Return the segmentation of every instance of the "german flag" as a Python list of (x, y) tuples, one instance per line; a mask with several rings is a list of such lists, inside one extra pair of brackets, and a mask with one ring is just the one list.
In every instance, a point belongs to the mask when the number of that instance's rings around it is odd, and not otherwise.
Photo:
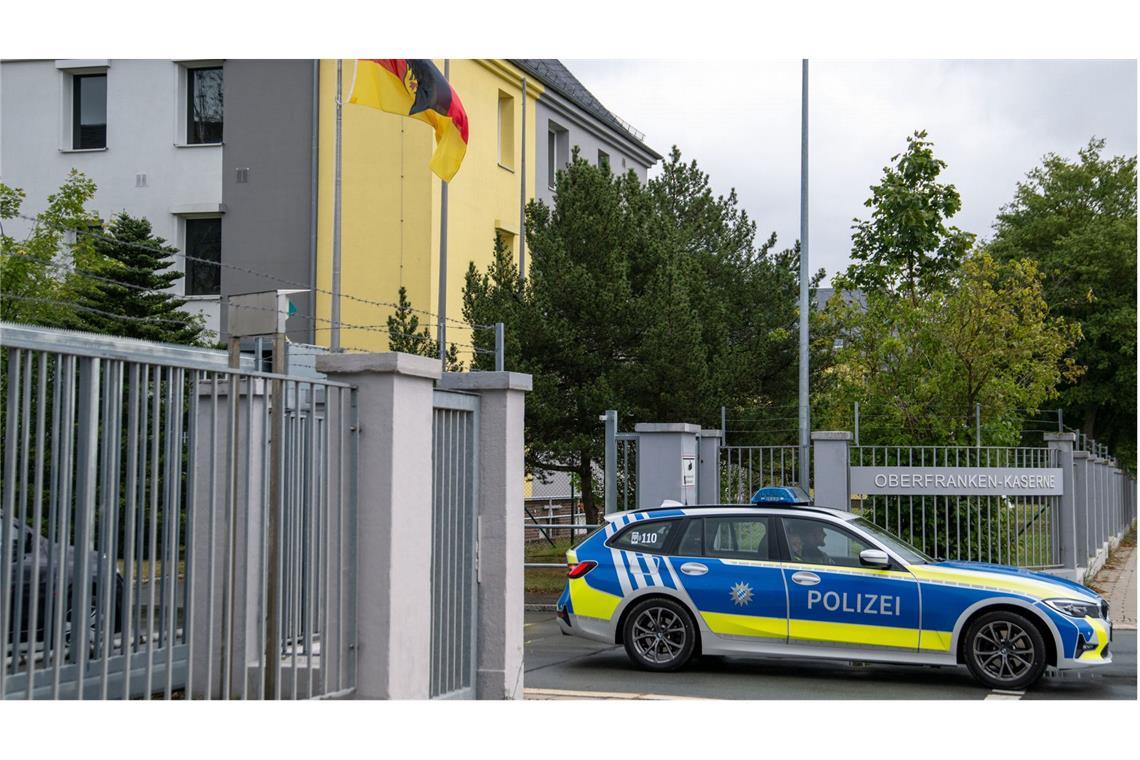
[(435, 132), (436, 147), (429, 165), (432, 171), (444, 181), (450, 181), (459, 169), (465, 155), (468, 139), (468, 122), (466, 113), (457, 94), (432, 61), (425, 59), (368, 59), (357, 61), (349, 102), (420, 120), (432, 126)]

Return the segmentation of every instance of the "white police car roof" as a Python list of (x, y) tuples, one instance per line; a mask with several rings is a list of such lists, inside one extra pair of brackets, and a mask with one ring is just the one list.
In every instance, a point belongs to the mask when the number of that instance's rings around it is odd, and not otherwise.
[(752, 513), (758, 510), (767, 510), (780, 513), (792, 513), (801, 512), (811, 514), (826, 514), (844, 521), (853, 520), (858, 516), (844, 510), (814, 505), (786, 505), (777, 503), (763, 504), (750, 503), (746, 504), (707, 504), (687, 505), (671, 500), (666, 500), (656, 507), (646, 507), (605, 515), (604, 519), (608, 522), (616, 519), (623, 515), (675, 509), (688, 510), (720, 510), (727, 513)]

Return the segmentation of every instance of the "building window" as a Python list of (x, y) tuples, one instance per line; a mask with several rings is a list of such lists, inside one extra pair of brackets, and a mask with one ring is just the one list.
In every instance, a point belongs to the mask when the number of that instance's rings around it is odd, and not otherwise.
[(513, 255), (515, 248), (515, 234), (497, 227), (496, 234), (495, 232), (497, 241), (507, 253)]
[(513, 169), (514, 165), (514, 97), (500, 90), (498, 102), (498, 163), (505, 168)]
[(598, 150), (598, 155), (597, 164), (599, 168), (603, 168), (608, 171), (610, 168), (609, 154), (602, 150)]
[(556, 161), (557, 149), (557, 134), (552, 128), (548, 133), (548, 187), (553, 190), (556, 185), (556, 181), (557, 165)]
[(73, 76), (72, 131), (72, 149), (97, 149), (106, 148), (107, 106), (107, 74), (77, 75)]
[(187, 144), (210, 144), (222, 142), (223, 124), (223, 69), (219, 67), (187, 69)]
[(196, 218), (185, 220), (185, 244), (186, 264), (185, 291), (186, 295), (219, 295), (221, 290), (220, 264), (221, 254), (221, 218)]

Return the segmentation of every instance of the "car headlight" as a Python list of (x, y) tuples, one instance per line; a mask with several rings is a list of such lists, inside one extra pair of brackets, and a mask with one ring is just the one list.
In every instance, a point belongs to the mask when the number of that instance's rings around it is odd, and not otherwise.
[(1055, 610), (1067, 616), (1079, 618), (1089, 617), (1096, 618), (1100, 618), (1100, 605), (1096, 602), (1074, 599), (1059, 598), (1045, 600), (1045, 603)]

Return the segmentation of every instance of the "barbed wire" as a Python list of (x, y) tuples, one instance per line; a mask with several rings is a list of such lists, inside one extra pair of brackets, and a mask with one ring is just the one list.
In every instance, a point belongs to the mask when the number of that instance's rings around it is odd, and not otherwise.
[(5, 294), (3, 298), (32, 303), (39, 303), (45, 305), (60, 306), (97, 314), (113, 318), (144, 323), (166, 323), (186, 327), (188, 322), (152, 316), (141, 317), (117, 314), (97, 308), (85, 306), (69, 301), (39, 297)]
[[(339, 297), (377, 307), (397, 309), (402, 309), (399, 304), (363, 298), (342, 291), (338, 292), (318, 287), (315, 283), (311, 286), (276, 275), (218, 260), (208, 259), (187, 254), (174, 248), (165, 249), (122, 240), (89, 230), (57, 224), (53, 224), (35, 217), (20, 214), (16, 217), (37, 224), (42, 224), (58, 231), (70, 232), (122, 246), (154, 253), (177, 256), (189, 261), (194, 261), (252, 275), (277, 282), (292, 287), (311, 291), (332, 297)], [(471, 329), (494, 330), (496, 325), (470, 324), (462, 320), (444, 316), (443, 320), (454, 325)], [(439, 319), (441, 314), (405, 305), (404, 310), (427, 315)]]
[[(275, 313), (282, 316), (298, 318), (311, 322), (322, 322), (328, 325), (323, 327), (313, 325), (313, 329), (318, 331), (331, 330), (338, 326), (348, 329), (356, 329), (377, 332), (385, 335), (411, 339), (435, 340), (433, 336), (411, 333), (405, 333), (393, 330), (383, 324), (363, 325), (344, 322), (338, 322), (320, 317), (298, 314), (290, 314), (286, 311), (272, 308), (245, 304), (239, 304), (227, 301), (226, 307)], [(156, 293), (162, 292), (153, 289), (104, 277), (76, 267), (74, 271), (87, 278), (140, 291)], [(459, 348), (470, 348), (476, 351), (494, 354), (495, 352), (475, 347), (473, 344), (449, 343)]]

